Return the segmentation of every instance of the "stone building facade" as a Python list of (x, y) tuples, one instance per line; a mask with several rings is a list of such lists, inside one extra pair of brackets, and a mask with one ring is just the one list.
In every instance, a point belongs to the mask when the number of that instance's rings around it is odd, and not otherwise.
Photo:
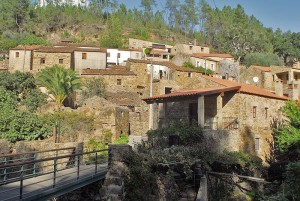
[(28, 72), (32, 70), (33, 56), (33, 51), (37, 49), (41, 48), (41, 46), (17, 46), (17, 47), (10, 49), (9, 54), (9, 68), (8, 68), (10, 72), (20, 71), (21, 72)]
[(225, 149), (232, 151), (236, 151), (241, 150), (258, 156), (264, 159), (269, 151), (269, 141), (272, 137), (271, 123), (274, 118), (280, 118), (280, 109), (288, 98), (284, 96), (279, 96), (268, 91), (252, 85), (239, 84), (226, 80), (206, 76), (202, 76), (202, 87), (196, 90), (182, 91), (178, 91), (173, 93), (150, 97), (144, 99), (148, 104), (152, 104), (153, 116), (152, 121), (152, 125), (154, 129), (158, 127), (163, 127), (167, 125), (171, 122), (182, 120), (192, 121), (193, 120), (197, 121), (200, 126), (204, 128), (206, 135), (207, 143), (221, 151)]
[(300, 91), (300, 70), (291, 67), (273, 66), (268, 67), (262, 66), (250, 66), (248, 69), (242, 70), (240, 79), (242, 83), (250, 83), (262, 88), (266, 89), (270, 91), (275, 91), (276, 93), (283, 94), (289, 97), (294, 100), (298, 100)]
[(209, 53), (210, 51), (209, 47), (205, 46), (199, 46), (192, 44), (194, 43), (190, 43), (188, 44), (176, 44), (172, 47), (171, 52), (172, 55), (183, 54), (191, 55), (197, 53)]
[(31, 72), (35, 74), (40, 70), (46, 67), (50, 67), (54, 65), (58, 65), (67, 68), (71, 68), (81, 74), (82, 69), (88, 68), (93, 69), (102, 69), (106, 68), (106, 50), (102, 49), (98, 47), (90, 46), (70, 44), (60, 44), (52, 47), (30, 46), (19, 46), (10, 50), (9, 71), (13, 72), (17, 70), (24, 72)]

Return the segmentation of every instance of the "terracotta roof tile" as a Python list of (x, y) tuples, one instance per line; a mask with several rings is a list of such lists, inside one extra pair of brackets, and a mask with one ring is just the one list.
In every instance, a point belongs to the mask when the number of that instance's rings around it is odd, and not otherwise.
[(240, 86), (234, 86), (236, 87), (231, 87), (213, 88), (203, 88), (195, 90), (178, 91), (173, 93), (160, 95), (161, 96), (155, 96), (142, 99), (142, 100), (147, 101), (162, 99), (169, 99), (179, 97), (193, 96), (206, 95), (218, 94), (218, 93), (230, 91), (238, 91), (240, 88)]
[(262, 66), (252, 66), (255, 68), (265, 72), (270, 72), (271, 70), (271, 68), (270, 67)]
[(196, 53), (191, 56), (200, 58), (207, 57), (213, 57), (228, 58), (233, 58), (233, 56), (229, 54), (221, 54), (205, 53)]
[(37, 51), (36, 52), (54, 53), (71, 53), (75, 51), (82, 52), (105, 52), (107, 51), (103, 49), (99, 49), (81, 48), (73, 47), (67, 46), (69, 47), (43, 47), (35, 50)]
[(203, 78), (208, 79), (225, 87), (241, 86), (239, 92), (247, 94), (250, 94), (259, 96), (272, 98), (277, 99), (286, 100), (289, 98), (285, 96), (279, 96), (271, 92), (253, 85), (249, 84), (242, 84), (235, 82), (227, 80), (211, 77), (202, 75)]
[(84, 75), (135, 75), (134, 72), (128, 70), (116, 69), (83, 69), (81, 74)]
[(170, 62), (166, 61), (154, 61), (144, 60), (128, 59), (129, 62), (138, 63), (143, 63), (147, 64), (160, 65), (165, 66), (169, 68), (177, 71), (186, 72), (191, 72), (202, 73), (194, 69), (184, 67), (180, 67)]
[(37, 45), (27, 46), (20, 45), (14, 48), (9, 49), (12, 50), (35, 50), (43, 47), (41, 45)]

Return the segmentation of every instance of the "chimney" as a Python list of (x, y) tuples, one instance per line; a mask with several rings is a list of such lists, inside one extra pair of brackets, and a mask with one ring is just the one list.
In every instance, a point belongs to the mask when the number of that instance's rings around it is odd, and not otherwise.
[(278, 79), (275, 81), (275, 94), (279, 96), (283, 96), (283, 85), (282, 80)]
[(293, 81), (291, 81), (288, 85), (288, 94), (290, 99), (293, 100), (298, 100), (299, 96), (298, 88), (298, 84), (297, 84)]

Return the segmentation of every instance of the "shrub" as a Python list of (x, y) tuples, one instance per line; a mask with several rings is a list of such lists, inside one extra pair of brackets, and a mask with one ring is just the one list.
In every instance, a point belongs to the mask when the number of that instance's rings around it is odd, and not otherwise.
[(95, 96), (101, 97), (105, 97), (106, 95), (106, 85), (103, 78), (88, 78), (90, 79), (85, 79), (83, 82), (83, 87), (81, 92), (82, 98), (83, 99), (89, 98)]
[(247, 67), (252, 66), (250, 65), (268, 66), (274, 65), (279, 66), (285, 65), (284, 64), (283, 60), (279, 58), (276, 54), (266, 53), (250, 53), (246, 55), (245, 58), (244, 62)]
[(209, 75), (214, 73), (214, 71), (210, 69), (208, 69), (201, 67), (196, 67), (190, 62), (184, 62), (182, 66), (185, 67), (193, 69), (198, 71), (202, 73), (208, 74)]
[(127, 144), (129, 142), (128, 135), (124, 134), (121, 134), (119, 138), (114, 141), (113, 144)]

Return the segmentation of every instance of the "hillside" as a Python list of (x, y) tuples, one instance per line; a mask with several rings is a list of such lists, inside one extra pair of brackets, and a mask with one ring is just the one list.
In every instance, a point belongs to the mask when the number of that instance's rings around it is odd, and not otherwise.
[(46, 44), (50, 45), (62, 40), (70, 40), (78, 43), (99, 44), (103, 47), (120, 48), (126, 48), (129, 37), (163, 43), (171, 44), (192, 42), (196, 41), (198, 45), (209, 45), (212, 51), (233, 54), (237, 60), (243, 61), (247, 54), (255, 53), (274, 54), (281, 58), (286, 64), (291, 59), (296, 59), (300, 58), (299, 45), (299, 33), (283, 32), (279, 30), (274, 31), (264, 27), (254, 16), (248, 16), (239, 4), (235, 9), (228, 6), (224, 7), (222, 10), (213, 8), (204, 2), (197, 4), (196, 1), (187, 1), (180, 3), (177, 1), (168, 1), (165, 8), (160, 8), (154, 7), (154, 1), (141, 1), (142, 9), (128, 9), (126, 5), (117, 3), (119, 1), (104, 1), (107, 3), (92, 3), (86, 8), (65, 5), (63, 6), (57, 6), (50, 4), (45, 7), (41, 7), (31, 4), (29, 0), (23, 1), (12, 0), (0, 2), (0, 18), (5, 20), (0, 20), (0, 51), (5, 52), (10, 48), (20, 44), (32, 45), (33, 44)]

